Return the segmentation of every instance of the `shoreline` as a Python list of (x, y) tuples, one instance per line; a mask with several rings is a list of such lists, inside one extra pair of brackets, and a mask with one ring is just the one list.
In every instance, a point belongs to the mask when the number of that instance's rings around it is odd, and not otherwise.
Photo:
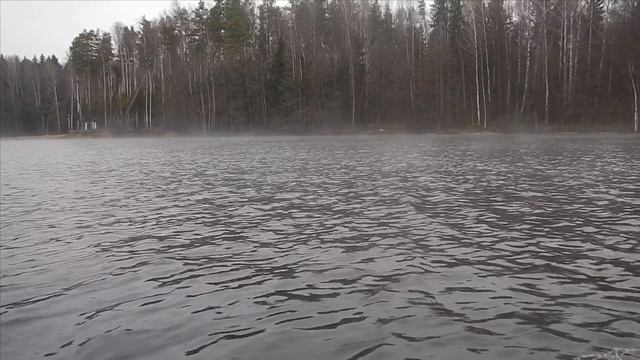
[(624, 129), (616, 127), (595, 127), (593, 128), (573, 128), (559, 129), (555, 128), (511, 130), (499, 130), (495, 129), (479, 130), (470, 129), (431, 131), (407, 131), (395, 129), (376, 131), (370, 130), (303, 132), (287, 132), (269, 131), (216, 132), (205, 135), (200, 132), (181, 132), (164, 129), (103, 129), (91, 131), (75, 131), (58, 134), (10, 135), (1, 135), (0, 139), (5, 140), (41, 139), (46, 140), (89, 139), (145, 138), (180, 137), (264, 137), (291, 136), (381, 136), (408, 135), (564, 135), (613, 134), (640, 135), (640, 133), (635, 133), (630, 129)]

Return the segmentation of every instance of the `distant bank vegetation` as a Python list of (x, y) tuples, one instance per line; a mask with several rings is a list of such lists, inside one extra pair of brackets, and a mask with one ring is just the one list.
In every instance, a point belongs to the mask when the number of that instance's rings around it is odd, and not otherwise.
[(367, 129), (390, 128), (412, 131), (445, 131), (467, 129), (516, 129), (610, 127), (638, 131), (638, 107), (640, 87), (640, 0), (432, 0), (383, 1), (379, 0), (292, 0), (285, 6), (272, 0), (216, 0), (210, 8), (204, 3), (189, 9), (174, 3), (162, 17), (150, 21), (143, 18), (135, 28), (116, 23), (110, 33), (85, 29), (72, 42), (64, 65), (54, 56), (29, 59), (1, 55), (0, 129), (3, 135), (55, 134), (84, 129), (87, 122), (100, 129), (164, 129), (168, 131), (209, 133), (266, 132), (324, 133), (331, 129)]

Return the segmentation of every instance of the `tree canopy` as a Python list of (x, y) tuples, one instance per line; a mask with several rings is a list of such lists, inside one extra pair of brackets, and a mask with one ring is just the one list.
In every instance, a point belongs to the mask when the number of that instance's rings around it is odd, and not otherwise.
[(638, 108), (640, 88), (640, 0), (440, 0), (393, 2), (382, 0), (292, 0), (283, 7), (273, 0), (216, 0), (210, 8), (203, 1), (191, 9), (175, 4), (163, 16), (152, 20), (143, 18), (136, 26), (114, 25), (111, 32), (84, 30), (72, 40), (65, 65), (53, 56), (30, 59), (0, 55), (0, 131), (4, 134), (62, 133), (83, 128), (84, 122), (96, 122), (99, 128), (164, 128), (179, 131), (200, 131), (204, 133), (263, 132), (319, 133), (386, 128), (408, 131), (442, 131), (460, 129), (519, 129), (597, 127), (638, 129)]

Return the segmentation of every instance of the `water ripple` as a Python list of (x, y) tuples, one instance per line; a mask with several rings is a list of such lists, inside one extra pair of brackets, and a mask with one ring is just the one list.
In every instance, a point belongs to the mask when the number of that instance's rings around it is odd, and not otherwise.
[(105, 139), (64, 141), (40, 140), (1, 140), (0, 215), (0, 359), (115, 359), (305, 358), (330, 359), (400, 358), (415, 359), (628, 359), (637, 357), (640, 341), (640, 143), (637, 137), (622, 135), (569, 135), (521, 136), (461, 135), (451, 136), (255, 138)]

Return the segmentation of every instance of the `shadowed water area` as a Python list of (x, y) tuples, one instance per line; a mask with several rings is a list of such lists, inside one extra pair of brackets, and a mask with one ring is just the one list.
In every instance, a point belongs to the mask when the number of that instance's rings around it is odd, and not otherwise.
[(165, 138), (97, 140), (1, 140), (1, 193), (0, 358), (5, 359), (351, 359), (572, 359), (610, 352), (613, 348), (640, 348), (640, 138), (622, 135), (563, 135), (527, 136), (479, 135), (361, 137)]

